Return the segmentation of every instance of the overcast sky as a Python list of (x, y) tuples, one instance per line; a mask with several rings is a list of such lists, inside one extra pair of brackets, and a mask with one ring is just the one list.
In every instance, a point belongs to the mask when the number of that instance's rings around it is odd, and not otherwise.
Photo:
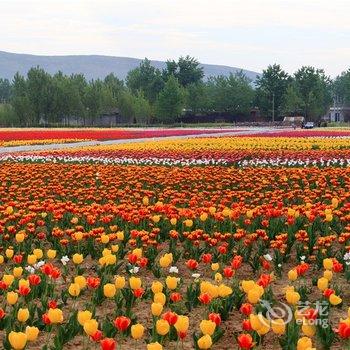
[(222, 64), (260, 71), (271, 63), (280, 63), (287, 71), (292, 72), (302, 65), (312, 65), (325, 69), (327, 73), (333, 76), (350, 67), (350, 0), (0, 0), (0, 50), (21, 53), (52, 55), (81, 54), (100, 54), (165, 60), (188, 54), (197, 58), (204, 63)]

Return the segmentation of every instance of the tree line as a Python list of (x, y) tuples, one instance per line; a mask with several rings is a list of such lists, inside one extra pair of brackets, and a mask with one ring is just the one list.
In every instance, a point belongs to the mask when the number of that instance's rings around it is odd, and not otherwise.
[(184, 114), (192, 116), (194, 122), (197, 116), (210, 115), (239, 116), (248, 121), (252, 108), (259, 110), (260, 114), (268, 120), (273, 116), (277, 118), (287, 115), (301, 115), (311, 120), (316, 120), (325, 114), (335, 98), (342, 104), (350, 104), (350, 70), (341, 74), (333, 80), (328, 77), (323, 70), (308, 66), (302, 67), (291, 76), (277, 64), (269, 65), (253, 83), (241, 72), (227, 76), (218, 76), (205, 79), (203, 69), (194, 57), (180, 57), (177, 61), (167, 60), (165, 69), (160, 70), (152, 66), (148, 59), (143, 60), (138, 67), (130, 71), (124, 82), (111, 73), (103, 79), (87, 81), (83, 74), (64, 75), (61, 71), (52, 76), (39, 67), (32, 67), (25, 77), (17, 73), (12, 80), (0, 79), (0, 124), (9, 126), (66, 125), (70, 125), (73, 119), (80, 120), (82, 125), (96, 125), (100, 116), (104, 114), (109, 115), (117, 111), (128, 123), (146, 124), (153, 123), (174, 123), (180, 121)]

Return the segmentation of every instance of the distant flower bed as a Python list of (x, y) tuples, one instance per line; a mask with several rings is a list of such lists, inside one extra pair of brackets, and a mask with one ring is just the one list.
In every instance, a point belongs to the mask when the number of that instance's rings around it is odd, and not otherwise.
[(225, 129), (138, 129), (140, 130), (134, 129), (0, 129), (0, 141), (20, 141), (44, 140), (48, 140), (52, 139), (57, 140), (78, 139), (101, 140), (111, 140), (128, 139), (147, 138), (173, 136), (207, 134), (214, 134), (220, 132), (234, 132), (239, 130)]

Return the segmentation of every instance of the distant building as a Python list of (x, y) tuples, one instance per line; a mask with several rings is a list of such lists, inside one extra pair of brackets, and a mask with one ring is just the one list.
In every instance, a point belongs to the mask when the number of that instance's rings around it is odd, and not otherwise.
[(286, 116), (288, 117), (284, 117), (282, 125), (287, 126), (292, 126), (301, 127), (305, 120), (303, 116)]
[(330, 122), (350, 122), (350, 106), (334, 106), (329, 109), (329, 112), (325, 119)]

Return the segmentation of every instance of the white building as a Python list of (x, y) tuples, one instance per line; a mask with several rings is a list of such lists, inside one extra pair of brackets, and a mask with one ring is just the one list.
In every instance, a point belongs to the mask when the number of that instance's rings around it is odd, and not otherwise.
[(345, 106), (334, 106), (336, 107), (331, 107), (328, 114), (327, 119), (330, 122), (350, 122), (350, 105), (349, 107)]

